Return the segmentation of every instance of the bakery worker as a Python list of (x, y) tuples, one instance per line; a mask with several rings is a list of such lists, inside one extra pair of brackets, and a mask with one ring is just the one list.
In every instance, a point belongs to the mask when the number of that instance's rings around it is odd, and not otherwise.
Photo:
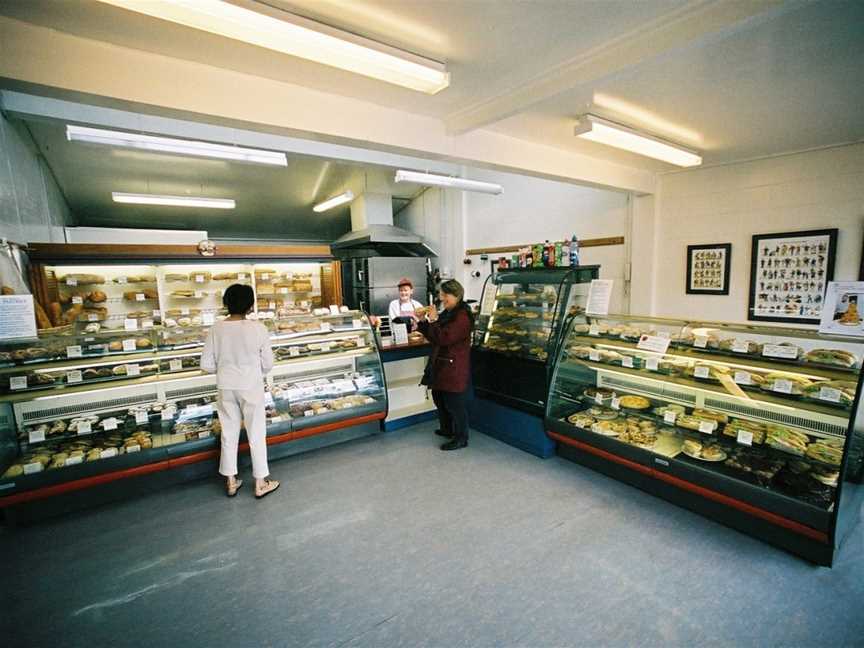
[[(399, 317), (411, 319), (412, 323), (418, 319), (414, 311), (424, 305), (413, 299), (413, 284), (409, 278), (405, 277), (398, 281), (399, 298), (392, 301), (389, 306), (389, 317), (392, 324)], [(409, 330), (414, 328), (409, 326)]]

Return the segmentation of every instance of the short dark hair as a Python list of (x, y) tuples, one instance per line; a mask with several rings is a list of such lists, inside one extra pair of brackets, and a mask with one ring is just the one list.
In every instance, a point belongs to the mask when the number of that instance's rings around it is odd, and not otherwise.
[(225, 290), (223, 297), (223, 303), (230, 314), (247, 314), (253, 307), (255, 298), (253, 290), (251, 286), (240, 284), (233, 284)]
[(462, 300), (464, 296), (464, 287), (457, 281), (453, 279), (442, 282), (438, 289), (442, 292), (455, 296), (457, 299)]

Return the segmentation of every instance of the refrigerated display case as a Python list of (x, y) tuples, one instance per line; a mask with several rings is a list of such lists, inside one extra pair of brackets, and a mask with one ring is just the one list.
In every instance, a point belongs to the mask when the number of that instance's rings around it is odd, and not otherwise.
[(812, 330), (618, 316), (572, 319), (560, 346), (551, 384), (545, 422), (550, 436), (558, 442), (558, 453), (822, 564), (830, 564), (835, 551), (860, 516), (862, 459), (861, 439), (864, 426), (858, 414), (864, 342), (851, 338), (821, 335)]

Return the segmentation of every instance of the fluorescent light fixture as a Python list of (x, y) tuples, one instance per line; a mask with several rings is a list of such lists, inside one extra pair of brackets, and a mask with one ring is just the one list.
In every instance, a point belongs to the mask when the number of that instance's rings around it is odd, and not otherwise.
[(590, 114), (586, 114), (580, 118), (579, 122), (575, 128), (575, 135), (592, 141), (611, 146), (684, 167), (699, 166), (702, 162), (702, 157), (696, 152), (676, 144), (665, 141), (659, 138), (641, 133), (631, 128), (617, 124)]
[(318, 213), (323, 212), (343, 204), (350, 202), (354, 199), (354, 193), (349, 190), (314, 206), (313, 211)]
[(449, 85), (449, 74), (443, 64), (420, 56), (259, 3), (245, 0), (99, 0), (104, 3), (276, 51), (434, 95)]
[(503, 192), (503, 187), (497, 184), (478, 181), (455, 177), (445, 176), (426, 173), (403, 170), (397, 170), (395, 177), (395, 182), (409, 182), (431, 186), (439, 186), (464, 190), (498, 195)]
[(223, 199), (199, 197), (125, 193), (119, 192), (112, 192), (113, 201), (119, 203), (139, 204), (168, 206), (191, 207), (222, 209), (234, 209), (237, 203), (232, 199)]
[(287, 159), (284, 153), (197, 141), (177, 139), (72, 125), (66, 125), (67, 140), (74, 141), (190, 156), (213, 158), (287, 167)]

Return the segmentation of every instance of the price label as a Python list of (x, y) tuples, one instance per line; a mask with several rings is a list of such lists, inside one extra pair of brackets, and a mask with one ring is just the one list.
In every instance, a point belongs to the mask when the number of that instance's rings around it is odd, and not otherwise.
[(40, 428), (38, 429), (28, 431), (28, 437), (29, 443), (40, 443), (45, 441), (45, 428)]
[(180, 309), (180, 311), (181, 315), (186, 316), (187, 316), (190, 314), (190, 310), (188, 307), (184, 307)]
[(762, 356), (784, 359), (797, 359), (800, 350), (794, 346), (767, 344), (763, 346)]
[(589, 328), (589, 335), (594, 336), (599, 336), (600, 334), (600, 326), (597, 324), (592, 324)]
[(752, 385), (751, 373), (744, 371), (736, 371), (734, 374), (733, 379), (735, 383), (743, 385)]
[(671, 411), (664, 411), (664, 422), (670, 424), (674, 425), (677, 419), (677, 412)]
[(694, 376), (697, 378), (706, 379), (710, 377), (710, 371), (709, 367), (705, 366), (696, 366), (694, 369)]
[(352, 322), (352, 328), (356, 329), (360, 329), (363, 325), (362, 320), (358, 319), (353, 319)]
[(34, 462), (23, 465), (23, 472), (27, 475), (32, 474), (43, 471), (43, 465), (39, 462)]
[(286, 287), (280, 287), (276, 290), (280, 294), (286, 295), (289, 293), (289, 289)]
[(237, 281), (243, 281), (247, 280), (247, 275), (244, 273), (238, 273), (237, 279), (239, 280)]
[(71, 299), (73, 305), (79, 305), (83, 304), (83, 298), (79, 295), (73, 295)]
[(603, 398), (601, 394), (597, 392), (594, 396), (594, 399), (596, 403), (602, 405), (603, 403)]
[(819, 394), (819, 399), (830, 402), (838, 403), (841, 399), (841, 391), (837, 389), (828, 387), (821, 387)]
[(616, 397), (612, 399), (611, 404), (611, 408), (614, 410), (620, 410), (620, 398)]
[(708, 343), (708, 336), (700, 335), (696, 335), (694, 341), (694, 347), (701, 348), (706, 348)]
[(71, 370), (66, 373), (66, 383), (71, 384), (79, 383), (83, 381), (83, 376), (81, 370)]
[(77, 286), (78, 284), (77, 278), (69, 277), (67, 278), (66, 279), (66, 285), (71, 286)]
[(600, 360), (600, 355), (599, 350), (595, 349), (591, 349), (589, 352), (589, 360), (595, 362), (599, 362)]
[(670, 343), (670, 339), (662, 336), (642, 335), (637, 344), (638, 349), (649, 351), (662, 354), (665, 354)]
[(204, 431), (202, 431), (198, 433), (198, 439), (203, 439), (208, 438), (211, 436), (211, 432), (208, 430)]
[(128, 377), (135, 377), (140, 376), (140, 365), (136, 364), (129, 364), (125, 366), (125, 372)]
[(195, 290), (194, 293), (194, 297), (197, 298), (202, 298), (204, 295), (203, 291), (197, 290)]
[(100, 458), (105, 459), (115, 457), (118, 455), (118, 450), (115, 448), (109, 448), (100, 452)]
[(280, 422), (282, 421), (282, 417), (278, 415), (270, 418), (269, 421), (271, 424), (275, 424)]
[(338, 305), (330, 305), (329, 308), (330, 314), (334, 315), (338, 315), (340, 314), (340, 310)]
[(651, 357), (646, 359), (645, 365), (648, 370), (653, 371), (659, 371), (659, 365), (660, 359), (655, 357)]
[(133, 331), (137, 330), (138, 326), (136, 319), (132, 319), (126, 318), (124, 321), (124, 329), (127, 331)]
[(138, 444), (131, 444), (133, 445), (128, 445), (125, 450), (127, 454), (131, 453), (138, 452), (141, 450), (141, 446)]
[(215, 324), (215, 313), (203, 313), (202, 316), (202, 321), (203, 325), (207, 326)]
[(290, 347), (289, 350), (289, 355), (292, 357), (296, 357), (300, 355), (300, 349), (297, 347)]
[(157, 309), (152, 310), (152, 315), (154, 319), (160, 319), (161, 317), (161, 310)]
[(330, 351), (331, 349), (331, 343), (327, 342), (329, 343), (322, 343), (321, 346), (321, 351), (325, 353)]
[(186, 407), (183, 411), (184, 418), (196, 418), (206, 416), (211, 416), (213, 413), (213, 406), (209, 404), (204, 405), (192, 406)]
[(783, 379), (776, 379), (773, 384), (772, 391), (780, 393), (788, 394), (792, 394), (793, 385), (791, 381)]
[(142, 302), (146, 300), (146, 297), (144, 293), (136, 293), (135, 296), (135, 300), (139, 302)]
[(66, 458), (64, 462), (64, 466), (70, 466), (79, 464), (83, 463), (83, 455), (76, 455), (78, 456), (73, 456)]
[(143, 329), (148, 329), (153, 328), (155, 322), (151, 319), (143, 319), (141, 323)]
[(87, 435), (92, 433), (92, 423), (89, 421), (82, 421), (78, 423), (77, 430), (77, 435)]
[(66, 354), (68, 358), (78, 358), (82, 357), (82, 347), (79, 345), (66, 346)]
[(126, 284), (127, 282), (127, 277), (123, 276), (119, 277), (117, 277), (115, 281), (119, 284)]
[(622, 359), (622, 366), (628, 368), (633, 368), (634, 364), (633, 357), (629, 356), (624, 356)]
[(160, 417), (162, 421), (168, 421), (173, 420), (174, 414), (174, 408), (166, 408), (160, 412)]
[(11, 376), (10, 379), (10, 390), (19, 390), (27, 388), (27, 376)]
[(116, 430), (118, 426), (116, 418), (110, 417), (112, 418), (107, 418), (102, 421), (102, 426), (104, 431), (109, 431)]
[(169, 370), (173, 372), (182, 370), (182, 359), (173, 359), (169, 361)]
[(736, 438), (738, 443), (744, 445), (748, 446), (752, 446), (753, 436), (752, 431), (742, 429), (738, 429)]
[(699, 432), (707, 434), (712, 434), (717, 426), (717, 421), (710, 421), (704, 420), (699, 422)]
[(276, 302), (271, 300), (270, 302), (269, 300), (268, 309), (271, 310), (275, 310), (276, 306)]
[(749, 342), (745, 340), (735, 339), (732, 345), (732, 351), (736, 353), (747, 353), (749, 350)]
[(87, 320), (90, 322), (95, 322), (99, 321), (99, 317), (97, 313), (88, 313), (87, 316)]
[(264, 401), (265, 405), (274, 406), (274, 399), (272, 393), (268, 392), (265, 393)]
[(309, 417), (314, 416), (314, 411), (312, 410), (305, 410), (304, 413), (304, 417)]
[(204, 275), (199, 274), (194, 276), (194, 279), (195, 283), (204, 283), (205, 278)]
[(135, 414), (135, 421), (137, 425), (143, 425), (149, 423), (149, 416), (148, 412), (144, 411), (137, 411)]
[(136, 350), (136, 343), (135, 339), (124, 339), (122, 342), (122, 347), (123, 351), (130, 352)]
[(270, 280), (271, 275), (268, 273), (264, 273), (260, 275), (260, 277), (262, 282), (266, 282)]

